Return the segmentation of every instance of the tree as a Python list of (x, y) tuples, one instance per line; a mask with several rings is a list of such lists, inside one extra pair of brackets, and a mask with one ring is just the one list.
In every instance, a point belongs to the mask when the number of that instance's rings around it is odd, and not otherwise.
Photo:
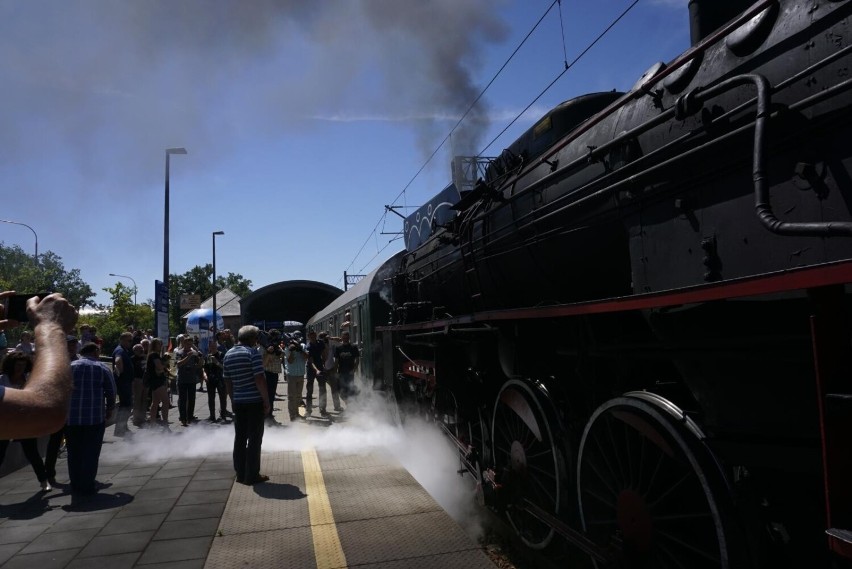
[(79, 268), (66, 271), (60, 257), (51, 251), (39, 255), (38, 262), (18, 245), (8, 246), (0, 241), (0, 290), (15, 290), (22, 293), (60, 292), (76, 307), (95, 306), (94, 300), (95, 294), (89, 285), (82, 280)]
[[(204, 300), (212, 296), (214, 291), (212, 283), (212, 275), (213, 271), (212, 264), (207, 264), (203, 266), (196, 266), (181, 275), (171, 274), (169, 280), (169, 291), (171, 312), (170, 317), (170, 330), (181, 330), (181, 316), (187, 311), (180, 308), (180, 294), (197, 294)], [(238, 295), (244, 297), (251, 293), (252, 281), (246, 279), (241, 275), (230, 272), (224, 277), (217, 275), (216, 279), (217, 289), (228, 288)]]
[(133, 289), (118, 281), (115, 286), (102, 289), (109, 294), (111, 299), (111, 304), (102, 308), (99, 312), (82, 316), (79, 322), (95, 326), (98, 330), (98, 334), (104, 341), (104, 353), (111, 353), (112, 349), (117, 345), (120, 334), (125, 331), (128, 325), (132, 325), (137, 329), (153, 329), (154, 316), (152, 304), (134, 305), (133, 300)]
[(226, 277), (217, 276), (217, 289), (228, 288), (237, 295), (243, 298), (251, 294), (251, 287), (252, 281), (246, 279), (240, 274), (229, 272)]

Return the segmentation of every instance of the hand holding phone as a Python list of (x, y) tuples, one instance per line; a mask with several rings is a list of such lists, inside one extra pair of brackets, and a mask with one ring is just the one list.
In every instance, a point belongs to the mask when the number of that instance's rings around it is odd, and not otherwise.
[(71, 333), (76, 325), (78, 317), (78, 313), (75, 307), (68, 302), (61, 294), (51, 293), (42, 293), (34, 295), (22, 295), (29, 298), (26, 302), (26, 308), (25, 317), (30, 323), (33, 328), (41, 324), (57, 324), (67, 333)]
[(13, 320), (19, 323), (26, 323), (29, 319), (27, 313), (27, 303), (28, 299), (34, 296), (38, 296), (42, 298), (50, 293), (42, 293), (42, 295), (28, 294), (12, 294), (6, 298), (5, 309), (5, 318), (9, 320)]

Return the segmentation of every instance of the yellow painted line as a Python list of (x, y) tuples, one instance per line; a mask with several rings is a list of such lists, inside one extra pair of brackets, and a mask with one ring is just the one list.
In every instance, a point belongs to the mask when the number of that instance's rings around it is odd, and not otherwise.
[(302, 460), (311, 527), (317, 569), (331, 569), (346, 568), (347, 564), (334, 520), (329, 499), (317, 455), (314, 449), (302, 450)]

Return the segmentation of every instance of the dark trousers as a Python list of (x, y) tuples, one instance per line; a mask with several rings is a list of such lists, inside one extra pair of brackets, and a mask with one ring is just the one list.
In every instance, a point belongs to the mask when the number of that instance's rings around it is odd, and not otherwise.
[(320, 393), (325, 393), (325, 386), (324, 379), (320, 380), (321, 376), (320, 377), (309, 363), (306, 369), (305, 384), (306, 382), (306, 407), (309, 409), (313, 407), (313, 400), (314, 380), (316, 379), (321, 382)]
[(224, 413), (227, 408), (227, 391), (223, 380), (208, 380), (208, 406), (211, 419), (216, 417), (215, 408), (215, 403), (217, 392), (219, 397), (220, 405), (220, 416), (224, 417)]
[(254, 403), (233, 403), (235, 435), (233, 453), (234, 468), (239, 482), (250, 483), (260, 475), (261, 449), (264, 427), (264, 411), (262, 402)]
[(265, 376), (270, 405), (270, 411), (267, 417), (272, 417), (274, 408), (274, 404), (279, 380), (279, 374), (273, 372), (265, 371)]
[(178, 383), (178, 403), (179, 417), (180, 421), (188, 423), (193, 419), (195, 411), (196, 387), (196, 383)]
[(92, 494), (96, 493), (95, 480), (97, 475), (99, 459), (105, 430), (105, 423), (93, 425), (66, 425), (65, 430), (67, 453), (67, 460), (71, 489), (73, 493), (82, 494)]
[[(36, 475), (39, 482), (46, 480), (47, 476), (45, 472), (45, 467), (38, 450), (36, 437), (35, 438), (23, 439), (18, 440), (25, 456), (30, 463)], [(0, 465), (4, 460), (8, 447), (11, 441), (4, 440), (0, 442)]]
[[(327, 373), (317, 373), (309, 366), (307, 376), (307, 401), (306, 406), (313, 407), (314, 385), (314, 378), (319, 386), (319, 405), (320, 411), (325, 411), (328, 401), (328, 390), (326, 389)], [(337, 389), (336, 385), (332, 391), (332, 399), (334, 399), (334, 409), (340, 408), (340, 399), (337, 395)]]
[(62, 440), (65, 434), (65, 426), (58, 431), (52, 434), (48, 442), (45, 459), (45, 470), (48, 478), (55, 478), (56, 474), (55, 468), (61, 446)]
[(130, 379), (116, 379), (116, 386), (118, 401), (115, 428), (114, 432), (115, 436), (123, 436), (127, 431), (127, 423), (130, 418), (132, 410), (133, 382), (131, 377)]
[(355, 382), (354, 371), (350, 372), (340, 372), (338, 375), (340, 396), (345, 402), (355, 398), (359, 394), (359, 390)]

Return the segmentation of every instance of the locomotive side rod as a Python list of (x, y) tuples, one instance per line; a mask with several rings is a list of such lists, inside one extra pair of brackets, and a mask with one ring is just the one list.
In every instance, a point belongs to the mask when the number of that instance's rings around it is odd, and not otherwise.
[(606, 567), (615, 566), (615, 556), (612, 546), (605, 548), (601, 547), (580, 532), (544, 510), (524, 497), (516, 507), (524, 510), (554, 530), (584, 553), (593, 558), (595, 562), (601, 563)]

